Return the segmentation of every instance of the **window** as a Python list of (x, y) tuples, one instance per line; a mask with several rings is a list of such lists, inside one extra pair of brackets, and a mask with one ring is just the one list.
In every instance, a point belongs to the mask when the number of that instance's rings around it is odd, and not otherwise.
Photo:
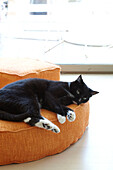
[(47, 0), (30, 0), (30, 3), (33, 4), (47, 4)]
[[(31, 5), (32, 3), (32, 9), (33, 11), (30, 11), (30, 15), (47, 15), (47, 11), (43, 9), (41, 10), (43, 11), (39, 11), (39, 9), (40, 9), (43, 4), (47, 4), (47, 0), (31, 0), (30, 3)], [(37, 9), (35, 9), (35, 12), (34, 9), (36, 5), (38, 5)], [(39, 6), (40, 4), (41, 6)]]
[(113, 10), (113, 4), (112, 0), (61, 0), (27, 0), (23, 1), (18, 1), (15, 8), (20, 7), (16, 11), (16, 16), (15, 18), (16, 24), (13, 24), (12, 32), (8, 33), (11, 36), (19, 40), (27, 41), (27, 45), (30, 47), (25, 50), (29, 51), (28, 54), (31, 54), (31, 51), (33, 51), (33, 57), (37, 57), (37, 53), (40, 54), (41, 58), (57, 64), (61, 64), (63, 68), (69, 69), (73, 71), (79, 70), (84, 71), (113, 71), (113, 35), (113, 26), (112, 22)]

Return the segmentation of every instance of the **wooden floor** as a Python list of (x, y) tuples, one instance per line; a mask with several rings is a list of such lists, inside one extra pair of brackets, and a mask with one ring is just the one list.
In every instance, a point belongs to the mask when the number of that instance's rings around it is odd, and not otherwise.
[[(92, 88), (100, 92), (98, 95), (93, 97), (90, 101), (90, 116), (89, 125), (81, 139), (76, 143), (71, 146), (63, 152), (59, 154), (52, 156), (47, 157), (37, 161), (21, 164), (15, 164), (3, 166), (0, 166), (0, 170), (21, 170), (56, 170), (102, 170), (113, 170), (113, 75), (83, 75), (83, 78), (86, 83)], [(60, 80), (66, 81), (64, 80), (72, 81), (76, 79), (78, 75), (62, 75)]]

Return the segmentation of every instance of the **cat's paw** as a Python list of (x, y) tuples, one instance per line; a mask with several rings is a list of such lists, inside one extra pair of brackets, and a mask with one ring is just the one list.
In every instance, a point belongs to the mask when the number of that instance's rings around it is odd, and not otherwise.
[(72, 122), (76, 119), (76, 115), (74, 111), (69, 110), (67, 113), (67, 119), (71, 122)]
[(65, 123), (66, 119), (66, 117), (59, 114), (57, 114), (58, 121), (62, 124)]
[(35, 126), (41, 128), (53, 131), (55, 133), (59, 133), (60, 131), (60, 130), (57, 126), (47, 119), (45, 118), (41, 119), (40, 118), (39, 122), (35, 123)]
[(31, 117), (29, 117), (23, 120), (25, 121), (23, 122), (28, 123), (31, 119)]

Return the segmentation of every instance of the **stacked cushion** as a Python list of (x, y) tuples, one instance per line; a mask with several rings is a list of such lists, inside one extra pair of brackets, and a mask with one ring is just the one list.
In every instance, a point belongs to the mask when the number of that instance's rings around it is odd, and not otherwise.
[(53, 80), (59, 80), (60, 78), (60, 67), (56, 65), (46, 62), (45, 62), (38, 60), (34, 59), (30, 59), (24, 58), (25, 59), (19, 58), (0, 58), (0, 88), (4, 86), (9, 83), (22, 79), (29, 78), (43, 78)]

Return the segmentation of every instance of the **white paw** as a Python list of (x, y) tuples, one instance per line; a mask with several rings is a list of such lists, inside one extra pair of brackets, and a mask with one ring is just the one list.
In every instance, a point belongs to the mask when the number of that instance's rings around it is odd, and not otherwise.
[(49, 130), (54, 131), (52, 132), (59, 133), (60, 131), (60, 129), (54, 124), (50, 121), (48, 119), (44, 118), (45, 119), (40, 119), (40, 121), (36, 123), (35, 122), (35, 126), (37, 126), (37, 127)]
[(62, 124), (66, 121), (66, 117), (59, 114), (57, 114), (58, 121)]
[(76, 115), (74, 111), (69, 110), (67, 113), (67, 119), (71, 122), (72, 122), (76, 119)]
[(23, 120), (25, 121), (23, 122), (27, 123), (32, 119), (29, 117)]

